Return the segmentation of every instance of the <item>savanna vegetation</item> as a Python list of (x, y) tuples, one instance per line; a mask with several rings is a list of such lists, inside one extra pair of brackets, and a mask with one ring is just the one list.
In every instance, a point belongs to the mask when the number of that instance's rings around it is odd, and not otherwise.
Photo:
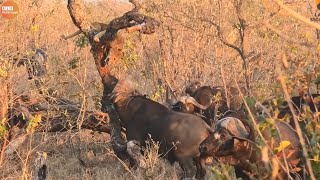
[[(101, 72), (91, 49), (93, 42), (85, 33), (66, 40), (61, 37), (79, 30), (70, 17), (66, 1), (58, 0), (16, 0), (20, 10), (19, 15), (12, 20), (0, 18), (0, 138), (1, 149), (0, 158), (0, 179), (31, 179), (38, 176), (39, 169), (46, 165), (49, 179), (179, 179), (182, 170), (177, 164), (172, 166), (165, 160), (158, 157), (158, 142), (148, 142), (145, 152), (146, 168), (131, 169), (126, 162), (116, 156), (112, 149), (108, 112), (101, 112), (104, 85), (101, 81)], [(319, 93), (320, 73), (319, 25), (309, 20), (320, 13), (314, 0), (235, 0), (231, 1), (211, 0), (166, 0), (140, 1), (141, 7), (138, 12), (155, 19), (159, 24), (153, 33), (146, 33), (142, 30), (121, 32), (123, 46), (119, 56), (113, 52), (114, 57), (108, 60), (108, 72), (119, 79), (129, 78), (135, 83), (138, 90), (153, 100), (168, 105), (172, 103), (185, 94), (184, 89), (190, 82), (197, 81), (204, 85), (219, 86), (231, 86), (247, 89), (242, 95), (247, 109), (253, 114), (248, 118), (251, 123), (256, 121), (254, 106), (256, 102), (269, 101), (271, 117), (264, 119), (263, 125), (254, 123), (256, 131), (269, 126), (272, 135), (277, 137), (277, 133), (273, 128), (273, 119), (277, 119), (283, 101), (295, 96), (307, 93)], [(320, 111), (313, 112), (305, 106), (303, 112), (295, 116), (301, 127), (295, 130), (301, 135), (304, 156), (301, 160), (309, 171), (307, 178), (320, 178)], [(86, 0), (83, 14), (89, 22), (98, 22), (107, 23), (133, 9), (132, 4), (123, 0), (99, 1)], [(28, 65), (34, 57), (37, 49), (41, 49), (46, 55), (45, 72), (38, 77), (29, 78)], [(207, 179), (235, 179), (233, 167), (226, 165), (209, 166)], [(263, 171), (275, 178), (280, 165), (275, 156), (265, 161), (269, 166)], [(268, 152), (264, 140), (258, 137), (257, 144), (263, 154)], [(274, 152), (284, 150), (289, 142), (283, 142)], [(288, 121), (288, 116), (280, 120)], [(17, 124), (16, 119), (24, 120)], [(320, 99), (314, 99), (318, 104)]]

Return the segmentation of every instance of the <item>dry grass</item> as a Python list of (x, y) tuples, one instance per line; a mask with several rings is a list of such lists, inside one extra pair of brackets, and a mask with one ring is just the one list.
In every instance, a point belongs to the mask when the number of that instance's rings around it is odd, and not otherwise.
[(29, 136), (17, 151), (10, 155), (5, 157), (4, 163), (0, 168), (0, 179), (32, 179), (35, 171), (35, 163), (38, 153), (47, 153), (46, 163), (48, 170), (48, 179), (178, 179), (178, 175), (181, 171), (177, 168), (171, 168), (171, 165), (163, 159), (158, 159), (158, 154), (156, 154), (156, 148), (148, 146), (146, 155), (145, 157), (148, 163), (146, 169), (133, 169), (129, 170), (112, 152), (108, 134), (95, 132), (88, 130), (83, 130), (79, 131), (75, 131), (56, 133), (36, 133)]
[[(146, 35), (130, 34), (126, 36), (124, 58), (112, 66), (112, 73), (121, 78), (130, 76), (141, 86), (140, 90), (159, 102), (164, 102), (165, 85), (169, 85), (179, 96), (183, 93), (185, 85), (195, 80), (208, 85), (234, 85), (234, 80), (244, 87), (242, 62), (237, 52), (223, 44), (216, 35), (216, 29), (211, 22), (219, 24), (227, 41), (233, 44), (239, 44), (237, 29), (237, 20), (233, 1), (207, 0), (175, 0), (158, 0), (156, 1), (143, 1), (143, 12), (161, 21), (161, 27), (154, 35)], [(52, 1), (46, 0), (33, 1), (29, 0), (17, 0), (20, 10), (19, 16), (12, 20), (0, 19), (0, 61), (0, 68), (9, 74), (4, 79), (0, 72), (1, 112), (5, 112), (15, 98), (24, 94), (39, 95), (33, 81), (28, 81), (24, 67), (17, 67), (9, 63), (10, 57), (32, 56), (33, 48), (47, 48), (49, 72), (45, 79), (45, 89), (54, 88), (58, 95), (80, 103), (83, 109), (100, 109), (99, 103), (102, 92), (102, 85), (89, 49), (82, 36), (66, 41), (60, 38), (61, 34), (68, 34), (77, 30), (73, 24), (66, 7), (65, 1), (59, 0)], [(181, 170), (176, 164), (173, 168), (165, 161), (157, 157), (157, 142), (150, 143), (145, 157), (149, 168), (142, 170), (128, 170), (114, 155), (110, 150), (108, 135), (85, 130), (60, 133), (32, 133), (20, 150), (5, 159), (0, 167), (0, 179), (32, 179), (34, 171), (33, 167), (37, 152), (46, 152), (49, 171), (48, 179), (178, 179)], [(263, 100), (283, 94), (282, 88), (276, 80), (275, 68), (279, 58), (285, 51), (288, 56), (289, 64), (287, 72), (288, 93), (295, 96), (300, 88), (308, 87), (314, 92), (315, 88), (307, 78), (312, 78), (319, 73), (320, 60), (316, 48), (307, 47), (287, 41), (264, 25), (265, 21), (270, 25), (289, 37), (299, 41), (317, 45), (316, 34), (313, 27), (309, 27), (288, 16), (285, 11), (279, 11), (275, 3), (268, 0), (249, 0), (243, 2), (242, 15), (247, 25), (245, 33), (244, 46), (245, 53), (248, 57), (248, 72), (253, 94), (258, 99)], [(93, 21), (107, 22), (127, 11), (132, 6), (122, 1), (100, 1), (99, 4), (88, 3), (87, 15)], [(287, 6), (308, 18), (313, 16), (314, 2), (310, 1), (295, 1)], [(227, 166), (209, 168), (209, 179), (226, 178), (232, 170)], [(81, 123), (81, 115), (75, 119)], [(270, 18), (272, 12), (276, 14)], [(6, 121), (1, 117), (0, 121)]]

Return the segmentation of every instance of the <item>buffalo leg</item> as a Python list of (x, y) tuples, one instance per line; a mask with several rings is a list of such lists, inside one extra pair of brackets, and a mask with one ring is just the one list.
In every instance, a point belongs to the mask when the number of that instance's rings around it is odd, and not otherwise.
[(137, 124), (139, 123), (132, 123), (128, 124), (126, 134), (128, 142), (127, 145), (127, 151), (131, 158), (136, 162), (139, 167), (145, 168), (146, 164), (144, 160), (144, 158), (141, 152), (141, 146), (143, 142), (143, 134), (140, 128)]
[(206, 168), (205, 170), (206, 167), (206, 163), (205, 165), (206, 161), (206, 158), (202, 157), (200, 157), (200, 179), (204, 179), (204, 178), (206, 174)]
[(206, 159), (202, 157), (198, 157), (194, 159), (195, 164), (197, 169), (196, 170), (196, 178), (199, 179), (204, 179), (204, 178), (206, 174), (205, 165), (205, 161)]
[(144, 168), (146, 167), (146, 163), (145, 162), (142, 154), (141, 153), (141, 149), (140, 144), (139, 142), (134, 140), (130, 140), (129, 142), (128, 140), (127, 147), (127, 151), (130, 157), (132, 158), (134, 162), (134, 166), (138, 165), (140, 167)]
[(112, 148), (115, 153), (121, 160), (125, 161), (129, 160), (130, 162), (130, 158), (128, 155), (126, 151), (126, 143), (124, 138), (121, 134), (122, 125), (118, 115), (116, 111), (112, 101), (111, 100), (106, 94), (111, 93), (106, 89), (108, 88), (104, 87), (104, 95), (101, 101), (102, 105), (101, 111), (104, 112), (108, 113), (110, 117), (110, 122), (111, 132), (110, 130), (111, 142)]
[(196, 166), (196, 176), (195, 174), (196, 179), (200, 179), (201, 174), (200, 176), (201, 172), (201, 166), (200, 159), (201, 158), (197, 157), (195, 159), (194, 157), (194, 162)]
[(193, 164), (193, 160), (191, 159), (180, 159), (182, 160), (178, 160), (179, 164), (181, 167), (183, 171), (183, 174), (182, 179), (189, 178), (193, 178), (194, 172), (193, 174), (193, 169), (194, 165)]

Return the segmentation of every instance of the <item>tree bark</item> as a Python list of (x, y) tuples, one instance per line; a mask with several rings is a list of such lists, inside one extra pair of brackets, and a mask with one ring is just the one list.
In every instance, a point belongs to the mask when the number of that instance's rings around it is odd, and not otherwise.
[(155, 28), (159, 26), (159, 22), (152, 18), (139, 13), (140, 5), (136, 0), (129, 0), (134, 6), (134, 8), (120, 17), (113, 19), (108, 25), (103, 36), (101, 37), (99, 42), (94, 41), (94, 36), (99, 32), (92, 28), (90, 28), (90, 24), (85, 14), (85, 8), (81, 0), (68, 0), (68, 9), (73, 22), (87, 37), (91, 46), (91, 52), (94, 58), (95, 63), (104, 87), (102, 99), (102, 111), (109, 114), (110, 122), (111, 131), (110, 131), (113, 150), (121, 159), (126, 159), (127, 156), (125, 139), (121, 134), (122, 125), (111, 100), (108, 95), (110, 94), (118, 81), (119, 80), (110, 73), (108, 65), (109, 61), (117, 62), (120, 58), (121, 60), (123, 44), (124, 42), (122, 37), (124, 32), (132, 32), (139, 31), (143, 34), (150, 34), (155, 32)]

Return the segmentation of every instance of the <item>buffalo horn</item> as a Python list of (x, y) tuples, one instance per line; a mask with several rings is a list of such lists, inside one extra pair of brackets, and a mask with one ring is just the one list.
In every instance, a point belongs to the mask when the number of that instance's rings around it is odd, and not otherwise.
[(249, 134), (246, 129), (243, 123), (239, 119), (232, 117), (227, 117), (222, 119), (217, 122), (217, 127), (222, 127), (226, 129), (230, 132), (235, 136), (242, 138), (248, 138)]
[(185, 103), (190, 103), (203, 110), (205, 110), (211, 105), (212, 101), (210, 99), (210, 101), (206, 106), (202, 105), (196, 101), (193, 97), (188, 97), (185, 99)]

